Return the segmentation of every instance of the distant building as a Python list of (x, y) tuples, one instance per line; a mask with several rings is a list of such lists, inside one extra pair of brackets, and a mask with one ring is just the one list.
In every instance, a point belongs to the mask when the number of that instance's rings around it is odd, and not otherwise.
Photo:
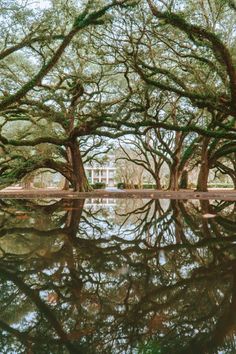
[(89, 198), (91, 199), (86, 199), (85, 203), (86, 207), (90, 207), (99, 208), (102, 206), (103, 207), (111, 207), (116, 206), (117, 202), (117, 200), (116, 199), (106, 198)]
[(99, 182), (100, 183), (105, 183), (107, 188), (108, 187), (114, 187), (116, 184), (115, 177), (116, 177), (115, 156), (109, 154), (108, 159), (105, 163), (101, 164), (98, 163), (93, 161), (91, 164), (86, 164), (85, 166), (85, 170), (89, 183), (94, 184)]

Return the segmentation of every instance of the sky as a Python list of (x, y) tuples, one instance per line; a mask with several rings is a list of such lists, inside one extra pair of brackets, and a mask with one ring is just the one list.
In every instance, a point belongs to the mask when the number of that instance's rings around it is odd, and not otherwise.
[(29, 4), (28, 7), (33, 8), (49, 8), (51, 4), (51, 2), (47, 0), (32, 0), (30, 2), (29, 0)]

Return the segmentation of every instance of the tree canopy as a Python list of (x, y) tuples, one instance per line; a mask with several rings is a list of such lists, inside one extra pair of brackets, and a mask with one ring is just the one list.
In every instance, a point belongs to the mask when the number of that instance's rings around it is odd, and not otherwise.
[(131, 145), (142, 151), (141, 162), (156, 181), (157, 188), (161, 188), (159, 172), (164, 160), (170, 171), (169, 189), (176, 189), (187, 183), (183, 181), (191, 168), (198, 167), (197, 190), (207, 190), (209, 170), (229, 175), (236, 187), (235, 155), (236, 151), (236, 54), (235, 50), (236, 24), (235, 14), (236, 8), (234, 1), (204, 0), (199, 2), (176, 0), (156, 1), (152, 0), (70, 1), (48, 1), (48, 5), (34, 8), (27, 2), (4, 0), (0, 6), (0, 17), (2, 21), (0, 45), (0, 74), (1, 78), (0, 97), (0, 145), (1, 149), (0, 170), (0, 187), (14, 183), (38, 168), (50, 168), (61, 173), (78, 192), (90, 189), (84, 170), (85, 145), (88, 152), (97, 147), (95, 141), (101, 141), (105, 138), (116, 139), (127, 135)]

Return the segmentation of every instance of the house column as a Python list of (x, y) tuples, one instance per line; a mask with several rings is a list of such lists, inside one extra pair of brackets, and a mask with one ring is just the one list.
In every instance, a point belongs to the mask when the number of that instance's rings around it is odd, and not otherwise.
[(107, 167), (106, 172), (106, 185), (109, 186), (109, 170)]
[(100, 168), (99, 173), (99, 182), (102, 182), (102, 170)]

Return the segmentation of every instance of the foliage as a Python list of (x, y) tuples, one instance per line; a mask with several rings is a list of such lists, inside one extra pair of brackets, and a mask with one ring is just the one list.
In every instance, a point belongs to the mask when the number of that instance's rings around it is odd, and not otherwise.
[(102, 182), (97, 182), (93, 184), (91, 184), (91, 187), (94, 189), (105, 189), (106, 188), (106, 184)]
[[(110, 139), (122, 138), (119, 143), (124, 155), (117, 156), (118, 180), (132, 187), (154, 180), (157, 188), (163, 188), (164, 170), (168, 169), (170, 189), (177, 190), (180, 185), (188, 187), (187, 182), (183, 183), (183, 173), (195, 171), (197, 188), (206, 191), (210, 171), (229, 176), (236, 187), (236, 166), (235, 162), (236, 144), (235, 124), (236, 114), (236, 94), (235, 7), (233, 1), (160, 1), (145, 0), (129, 1), (49, 1), (47, 7), (32, 7), (27, 1), (25, 6), (17, 1), (4, 1), (0, 6), (0, 14), (2, 21), (0, 47), (0, 75), (1, 79), (0, 96), (0, 146), (2, 150), (0, 165), (0, 184), (3, 188), (39, 168), (49, 168), (62, 174), (75, 190), (82, 191), (90, 190), (83, 164), (87, 162), (102, 160), (111, 147)], [(40, 155), (40, 164), (36, 160), (35, 155)]]

